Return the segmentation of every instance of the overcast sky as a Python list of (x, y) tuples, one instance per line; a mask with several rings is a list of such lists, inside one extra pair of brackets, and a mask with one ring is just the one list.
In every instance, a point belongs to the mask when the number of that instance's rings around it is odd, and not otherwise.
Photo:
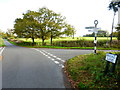
[[(22, 17), (23, 12), (24, 13), (26, 13), (27, 10), (32, 10), (37, 11), (39, 8), (46, 7), (52, 10), (57, 13), (61, 13), (62, 16), (65, 16), (68, 23), (74, 26), (77, 31), (77, 32), (76, 36), (80, 36), (87, 33), (88, 30), (85, 29), (86, 26), (94, 26), (94, 20), (96, 20), (96, 18), (99, 22), (98, 27), (101, 27), (102, 30), (106, 30), (111, 31), (111, 28), (113, 16), (113, 11), (109, 11), (108, 6), (110, 2), (110, 0), (0, 0), (0, 29), (4, 30), (2, 31), (7, 31), (8, 28), (11, 29), (13, 28), (15, 19), (18, 18)], [(118, 15), (116, 15), (115, 19), (115, 24), (117, 24), (118, 20)]]

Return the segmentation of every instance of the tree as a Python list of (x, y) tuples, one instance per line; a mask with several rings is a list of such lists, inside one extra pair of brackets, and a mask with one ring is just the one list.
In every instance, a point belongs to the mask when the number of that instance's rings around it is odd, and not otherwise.
[[(41, 38), (42, 40), (42, 45), (44, 45), (44, 41), (47, 39), (51, 38), (51, 46), (52, 44), (52, 39), (56, 37), (58, 37), (63, 34), (65, 33), (63, 33), (65, 29), (64, 30), (65, 26), (65, 17), (61, 16), (61, 15), (56, 13), (51, 10), (48, 9), (48, 8), (42, 7), (44, 8), (41, 8), (37, 11), (32, 11), (28, 10), (27, 13), (23, 14), (23, 18), (17, 18), (15, 21), (14, 30), (16, 34), (20, 37), (31, 38), (34, 44), (34, 39), (37, 38)], [(70, 29), (69, 30), (70, 32)]]
[(114, 32), (113, 33), (113, 37), (117, 37), (118, 36), (118, 32), (116, 31)]
[(5, 32), (3, 32), (0, 28), (0, 38), (7, 38), (7, 36)]
[(117, 32), (117, 37), (119, 41), (120, 39), (120, 25), (119, 23), (117, 28), (116, 26)]
[(74, 40), (75, 31), (76, 32), (74, 27), (68, 24), (65, 25), (65, 29), (64, 33), (65, 35), (73, 37)]
[(83, 35), (83, 37), (94, 37), (94, 33), (90, 34)]
[(51, 33), (51, 38), (50, 36), (51, 40), (51, 46), (52, 44), (52, 39), (58, 37), (63, 34), (62, 29), (64, 28), (65, 22), (64, 24), (65, 17), (61, 16), (60, 14), (54, 13), (53, 14), (52, 18), (51, 16), (51, 21), (49, 23), (49, 29)]
[(111, 36), (110, 43), (111, 45), (113, 32), (114, 24), (114, 20), (116, 13), (117, 12), (119, 7), (120, 7), (120, 1), (111, 1), (111, 3), (109, 5), (109, 10), (113, 10), (114, 13), (112, 25), (111, 35), (110, 38)]
[(102, 30), (98, 30), (97, 36), (100, 37), (107, 37), (108, 31)]
[(14, 38), (15, 37), (14, 34), (14, 30), (12, 29), (6, 29), (9, 30), (5, 33), (7, 33), (7, 37), (10, 37)]
[(23, 14), (23, 18), (17, 18), (15, 21), (14, 29), (14, 33), (15, 33), (20, 37), (31, 38), (32, 40), (32, 44), (34, 44), (34, 39), (37, 38), (37, 34), (38, 32), (36, 26), (36, 25), (38, 22), (34, 19), (35, 17), (34, 16), (35, 12), (33, 11), (28, 10), (26, 14)]
[(51, 46), (52, 44), (52, 39), (56, 37), (59, 37), (62, 33), (62, 28), (64, 27), (64, 23), (65, 17), (61, 16), (61, 15), (56, 13), (51, 10), (50, 10), (47, 8), (44, 7), (39, 9), (39, 13), (41, 13), (41, 16), (39, 16), (39, 20), (38, 20), (42, 25), (43, 28), (40, 27), (41, 35), (41, 37), (43, 42), (43, 44), (45, 39), (50, 37), (51, 39), (50, 38), (51, 42)]

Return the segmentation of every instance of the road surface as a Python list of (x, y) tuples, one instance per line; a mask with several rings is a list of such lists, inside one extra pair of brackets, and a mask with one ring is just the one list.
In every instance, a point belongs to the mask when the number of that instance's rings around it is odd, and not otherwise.
[(7, 40), (3, 41), (5, 42), (6, 46), (2, 54), (3, 57), (2, 62), (2, 88), (66, 88), (63, 76), (62, 68), (64, 67), (64, 62), (69, 59), (73, 57), (82, 54), (86, 54), (91, 53), (94, 51), (92, 50), (80, 50), (62, 49), (54, 49), (36, 48), (30, 48), (20, 47), (10, 44)]

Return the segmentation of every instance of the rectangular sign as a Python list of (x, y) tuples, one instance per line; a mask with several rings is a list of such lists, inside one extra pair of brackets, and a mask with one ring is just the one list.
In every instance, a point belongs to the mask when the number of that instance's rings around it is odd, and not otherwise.
[(111, 54), (107, 53), (106, 56), (106, 60), (110, 62), (115, 63), (117, 58), (117, 55), (113, 54)]
[(94, 29), (96, 27), (92, 26), (88, 26), (90, 27), (85, 27), (85, 29)]
[(99, 31), (97, 30), (93, 30), (95, 29), (92, 30), (88, 30), (88, 32), (93, 32), (97, 33)]

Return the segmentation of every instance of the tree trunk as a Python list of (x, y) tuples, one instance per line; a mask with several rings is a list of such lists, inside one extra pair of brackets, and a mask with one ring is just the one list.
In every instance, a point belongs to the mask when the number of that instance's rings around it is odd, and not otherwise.
[(74, 32), (73, 34), (73, 40), (74, 38)]
[(44, 46), (44, 40), (45, 40), (43, 36), (42, 37), (42, 46)]
[(32, 37), (32, 46), (34, 46), (34, 37)]
[(53, 36), (52, 35), (52, 31), (51, 34), (51, 47), (52, 45), (52, 40)]
[(112, 43), (113, 31), (114, 25), (114, 21), (116, 13), (115, 11), (114, 13), (112, 25), (112, 28), (110, 38), (110, 47)]

